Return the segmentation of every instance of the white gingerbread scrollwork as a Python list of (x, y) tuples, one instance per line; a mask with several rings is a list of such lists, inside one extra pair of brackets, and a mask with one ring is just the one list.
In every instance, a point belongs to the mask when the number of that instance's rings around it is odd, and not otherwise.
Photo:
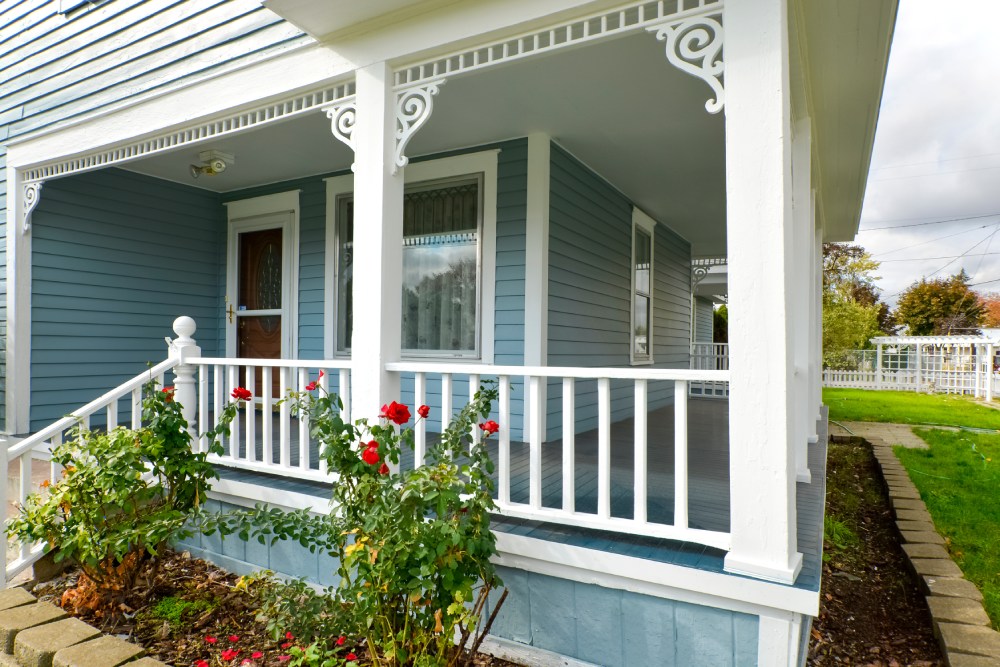
[(40, 193), (42, 186), (42, 181), (24, 184), (22, 207), (22, 212), (23, 230), (27, 233), (31, 228), (31, 214), (37, 205), (40, 199)]
[(692, 267), (692, 287), (696, 286), (708, 275), (709, 271), (709, 266), (703, 266), (699, 265)]
[(406, 166), (408, 159), (405, 154), (405, 148), (411, 138), (428, 120), (433, 110), (433, 96), (437, 94), (441, 85), (446, 82), (443, 78), (400, 90), (397, 94), (396, 116), (397, 120), (395, 159), (393, 167), (393, 173)]
[(709, 85), (715, 94), (715, 98), (707, 100), (705, 107), (709, 113), (715, 114), (723, 110), (725, 94), (723, 83), (724, 64), (722, 56), (723, 38), (723, 28), (719, 20), (710, 16), (693, 16), (678, 21), (674, 21), (648, 28), (649, 32), (654, 32), (658, 40), (666, 42), (666, 56), (669, 62), (682, 71), (702, 79)]
[[(353, 132), (357, 117), (357, 109), (355, 99), (351, 97), (344, 100), (335, 105), (329, 106), (322, 109), (331, 122), (331, 131), (334, 137), (350, 148), (352, 152), (356, 152)], [(352, 172), (356, 166), (352, 163)]]

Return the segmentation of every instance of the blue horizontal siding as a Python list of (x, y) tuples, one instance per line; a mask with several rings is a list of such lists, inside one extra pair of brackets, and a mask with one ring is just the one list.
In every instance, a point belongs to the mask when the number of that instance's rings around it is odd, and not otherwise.
[(163, 338), (174, 335), (170, 325), (180, 314), (194, 317), (200, 328), (196, 336), (206, 355), (218, 355), (217, 335), (223, 299), (218, 280), (220, 259), (223, 255), (225, 223), (218, 195), (117, 169), (109, 169), (51, 181), (33, 216), (32, 291), (31, 429), (41, 428), (167, 356)]
[(695, 332), (694, 339), (698, 342), (713, 342), (714, 314), (713, 303), (708, 299), (698, 297), (695, 301)]
[[(550, 366), (623, 367), (630, 366), (632, 203), (592, 170), (554, 143), (551, 154), (548, 361)], [(688, 367), (690, 307), (689, 244), (660, 223), (654, 233), (653, 367)], [(578, 382), (575, 388), (577, 431), (585, 431), (597, 427), (596, 382)], [(634, 416), (632, 382), (611, 382), (612, 419), (616, 421)], [(547, 391), (547, 438), (559, 438), (561, 433), (562, 384), (552, 380)], [(671, 383), (655, 383), (649, 387), (649, 408), (660, 407), (672, 401), (673, 389)]]

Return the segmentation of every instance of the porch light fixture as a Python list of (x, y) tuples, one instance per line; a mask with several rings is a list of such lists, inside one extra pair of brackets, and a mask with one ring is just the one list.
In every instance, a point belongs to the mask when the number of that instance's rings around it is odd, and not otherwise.
[(234, 164), (235, 160), (233, 155), (214, 150), (208, 150), (199, 152), (199, 159), (202, 164), (191, 164), (189, 168), (192, 178), (196, 179), (203, 175), (216, 175), (225, 171), (230, 164)]

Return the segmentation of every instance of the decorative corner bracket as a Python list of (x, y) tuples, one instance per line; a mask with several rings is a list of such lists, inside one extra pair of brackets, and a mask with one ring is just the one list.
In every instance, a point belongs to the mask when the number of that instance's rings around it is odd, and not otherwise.
[[(331, 122), (331, 131), (334, 137), (349, 147), (353, 152), (357, 152), (353, 136), (353, 130), (356, 122), (357, 112), (355, 97), (348, 97), (334, 105), (321, 108)], [(355, 166), (352, 162), (352, 172)]]
[(716, 114), (723, 110), (725, 99), (725, 94), (723, 82), (724, 64), (722, 56), (723, 38), (723, 27), (720, 21), (713, 16), (701, 15), (666, 22), (647, 28), (650, 32), (654, 32), (658, 40), (666, 42), (666, 56), (669, 62), (679, 69), (706, 82), (715, 94), (715, 98), (707, 100), (705, 107), (709, 113)]
[(709, 266), (703, 265), (697, 265), (692, 267), (692, 290), (709, 274)]
[(433, 96), (437, 94), (441, 85), (447, 81), (441, 78), (411, 87), (402, 89), (397, 92), (396, 116), (397, 122), (395, 157), (393, 167), (394, 174), (407, 165), (409, 161), (405, 154), (405, 149), (410, 139), (428, 120), (433, 110)]
[(31, 228), (31, 215), (40, 200), (40, 193), (43, 183), (40, 181), (36, 182), (28, 183), (23, 186), (22, 213), (22, 228), (25, 233), (30, 232)]

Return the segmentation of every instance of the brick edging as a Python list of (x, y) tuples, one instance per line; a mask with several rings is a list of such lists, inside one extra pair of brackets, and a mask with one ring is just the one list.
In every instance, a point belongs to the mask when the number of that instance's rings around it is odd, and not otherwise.
[(875, 441), (872, 446), (888, 495), (909, 567), (917, 576), (931, 614), (934, 632), (949, 667), (1000, 667), (1000, 633), (993, 630), (982, 604), (983, 596), (976, 586), (965, 579), (962, 572), (949, 555), (944, 540), (936, 530), (930, 515), (908, 473), (888, 444)]
[(78, 619), (69, 617), (62, 609), (48, 602), (40, 602), (24, 588), (14, 587), (0, 590), (0, 667), (169, 667), (164, 663), (144, 656), (144, 648), (118, 638), (104, 635), (98, 630)]

